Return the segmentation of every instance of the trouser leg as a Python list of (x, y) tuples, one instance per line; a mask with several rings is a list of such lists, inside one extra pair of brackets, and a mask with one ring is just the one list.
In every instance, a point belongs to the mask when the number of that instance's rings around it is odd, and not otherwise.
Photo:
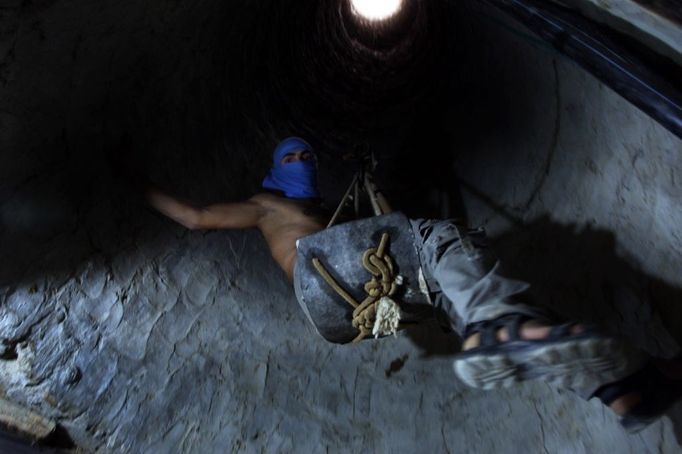
[(488, 247), (485, 232), (481, 229), (471, 230), (460, 227), (447, 220), (428, 220), (420, 219), (411, 221), (415, 235), (426, 282), (432, 294), (432, 298), (437, 311), (446, 316), (450, 327), (460, 335), (464, 334), (466, 326), (472, 323), (493, 319), (505, 314), (520, 313), (535, 318), (546, 318), (543, 311), (520, 302), (520, 295), (528, 289), (529, 285), (525, 282), (512, 279), (503, 276), (499, 262)]

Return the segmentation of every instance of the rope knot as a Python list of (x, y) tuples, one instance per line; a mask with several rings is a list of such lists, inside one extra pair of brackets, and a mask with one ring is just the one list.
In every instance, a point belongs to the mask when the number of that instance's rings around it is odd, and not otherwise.
[(390, 298), (396, 291), (402, 280), (402, 276), (394, 276), (394, 264), (392, 258), (386, 253), (386, 249), (389, 237), (388, 233), (383, 233), (378, 247), (367, 249), (362, 255), (362, 263), (365, 268), (372, 276), (370, 280), (363, 285), (367, 296), (360, 304), (334, 280), (317, 258), (313, 258), (313, 264), (322, 277), (337, 293), (354, 307), (351, 325), (360, 331), (353, 342), (358, 342), (371, 333), (375, 336), (395, 334), (398, 328), (400, 319), (400, 309), (397, 303)]

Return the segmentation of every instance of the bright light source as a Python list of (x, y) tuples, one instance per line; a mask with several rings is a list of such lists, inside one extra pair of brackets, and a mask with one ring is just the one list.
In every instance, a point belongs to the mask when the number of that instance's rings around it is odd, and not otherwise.
[(351, 0), (352, 10), (353, 12), (370, 20), (381, 20), (389, 18), (398, 12), (402, 5), (403, 0)]

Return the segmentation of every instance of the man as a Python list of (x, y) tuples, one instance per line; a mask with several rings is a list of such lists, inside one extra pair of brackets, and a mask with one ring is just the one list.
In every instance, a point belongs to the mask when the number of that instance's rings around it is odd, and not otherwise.
[[(498, 264), (486, 251), (484, 234), (482, 230), (467, 231), (449, 221), (427, 220), (410, 220), (415, 243), (430, 292), (434, 296), (433, 305), (447, 315), (450, 327), (464, 338), (463, 351), (455, 361), (455, 372), (464, 382), (475, 387), (487, 389), (505, 386), (517, 381), (540, 378), (555, 384), (573, 388), (585, 398), (598, 397), (621, 417), (622, 423), (630, 430), (640, 429), (658, 417), (680, 394), (682, 387), (682, 366), (680, 361), (662, 361), (644, 363), (641, 355), (626, 347), (623, 342), (602, 334), (593, 327), (578, 323), (557, 324), (548, 319), (541, 310), (519, 302), (517, 297), (527, 289), (527, 284), (509, 279), (500, 274)], [(198, 208), (179, 201), (155, 189), (150, 189), (147, 195), (150, 204), (160, 212), (190, 229), (228, 229), (256, 227), (262, 232), (274, 258), (290, 280), (294, 282), (298, 240), (324, 230), (327, 220), (320, 212), (316, 176), (317, 165), (312, 148), (303, 139), (292, 137), (281, 142), (274, 151), (272, 168), (262, 184), (270, 192), (258, 194), (243, 202), (227, 203)]]
[(198, 209), (177, 200), (155, 189), (149, 190), (147, 194), (148, 201), (159, 211), (189, 229), (237, 229), (253, 227), (259, 228), (269, 246), (274, 259), (292, 281), (293, 278), (297, 239), (322, 230), (326, 223), (320, 212), (316, 179), (316, 162), (310, 146), (300, 138), (289, 138), (279, 144), (275, 152), (273, 167), (263, 182), (263, 187), (281, 194), (265, 193), (258, 194), (243, 202), (219, 204)]

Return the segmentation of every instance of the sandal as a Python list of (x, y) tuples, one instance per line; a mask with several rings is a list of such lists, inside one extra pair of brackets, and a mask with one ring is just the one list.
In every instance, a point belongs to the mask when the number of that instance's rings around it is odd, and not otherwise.
[[(639, 353), (630, 349), (621, 341), (598, 332), (593, 326), (585, 325), (583, 331), (577, 334), (571, 334), (570, 329), (576, 322), (553, 325), (547, 337), (535, 340), (523, 339), (520, 335), (521, 325), (528, 320), (539, 319), (523, 314), (507, 314), (492, 320), (473, 323), (467, 327), (464, 339), (478, 332), (481, 336), (480, 345), (457, 355), (454, 364), (455, 373), (463, 381), (474, 388), (487, 389), (506, 387), (522, 381), (541, 378), (553, 385), (575, 389), (585, 388), (596, 384), (613, 382), (627, 375), (641, 362)], [(497, 331), (505, 326), (509, 335), (509, 341), (498, 341)]]
[(682, 378), (674, 379), (666, 376), (650, 361), (641, 369), (635, 373), (619, 381), (602, 386), (592, 396), (600, 399), (604, 405), (609, 406), (618, 398), (634, 392), (640, 393), (641, 400), (626, 414), (620, 417), (620, 423), (629, 433), (636, 433), (642, 430), (657, 420), (682, 397)]

